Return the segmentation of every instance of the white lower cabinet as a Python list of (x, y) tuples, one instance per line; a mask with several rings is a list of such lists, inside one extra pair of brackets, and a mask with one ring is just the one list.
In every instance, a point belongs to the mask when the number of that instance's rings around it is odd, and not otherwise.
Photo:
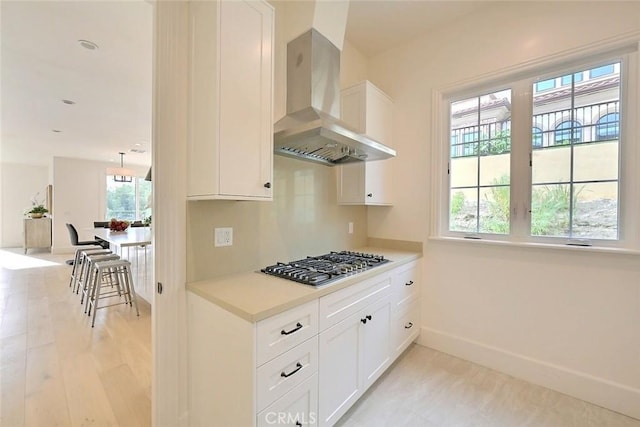
[(408, 263), (257, 322), (250, 322), (193, 293), (188, 292), (189, 391), (189, 426), (333, 426), (418, 335), (419, 327), (418, 263)]
[(257, 419), (257, 427), (278, 426), (290, 426), (297, 427), (308, 426), (313, 427), (317, 426), (318, 400), (318, 374), (314, 373), (313, 375), (258, 414)]
[(319, 371), (321, 375), (319, 381), (319, 426), (331, 425), (337, 421), (359, 397), (362, 393), (362, 386), (360, 362), (361, 331), (360, 314), (357, 313), (319, 334)]
[[(362, 377), (365, 389), (369, 387), (386, 369), (390, 365), (391, 357), (391, 297), (387, 296), (381, 300), (371, 305), (363, 312), (361, 332), (362, 332), (361, 359)], [(367, 323), (363, 323), (366, 319)]]
[(390, 341), (391, 321), (391, 296), (387, 295), (332, 327), (320, 333), (319, 344), (320, 373), (319, 388), (319, 426), (331, 426), (340, 418), (389, 365), (391, 360), (391, 345)]

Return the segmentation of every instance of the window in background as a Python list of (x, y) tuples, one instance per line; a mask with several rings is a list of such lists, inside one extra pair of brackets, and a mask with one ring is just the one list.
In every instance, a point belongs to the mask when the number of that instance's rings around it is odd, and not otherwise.
[(564, 121), (558, 125), (555, 129), (554, 142), (555, 145), (567, 145), (567, 144), (580, 142), (582, 139), (582, 129), (579, 122), (574, 121)]
[(107, 176), (106, 181), (106, 214), (105, 219), (116, 218), (122, 220), (134, 221), (138, 220), (143, 221), (151, 215), (151, 195), (152, 183), (143, 179), (135, 176), (131, 182), (115, 182), (111, 176)]
[(550, 90), (556, 87), (556, 83), (555, 79), (549, 79), (539, 82), (537, 82), (534, 87), (535, 91), (537, 92), (541, 92)]
[(589, 76), (591, 79), (607, 75), (614, 74), (614, 72), (615, 68), (613, 64), (609, 64), (611, 65), (607, 65), (599, 67), (589, 70)]
[(609, 113), (600, 118), (597, 123), (595, 128), (596, 132), (596, 140), (600, 141), (603, 140), (617, 139), (619, 135), (619, 113)]

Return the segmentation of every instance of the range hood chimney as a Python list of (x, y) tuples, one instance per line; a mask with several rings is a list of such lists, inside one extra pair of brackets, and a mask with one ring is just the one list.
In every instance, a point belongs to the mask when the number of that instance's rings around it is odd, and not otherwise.
[(311, 161), (330, 166), (356, 162), (388, 159), (397, 155), (394, 150), (364, 135), (360, 134), (340, 120), (340, 50), (319, 32), (313, 28), (287, 44), (287, 115), (274, 125), (274, 150), (275, 154)]

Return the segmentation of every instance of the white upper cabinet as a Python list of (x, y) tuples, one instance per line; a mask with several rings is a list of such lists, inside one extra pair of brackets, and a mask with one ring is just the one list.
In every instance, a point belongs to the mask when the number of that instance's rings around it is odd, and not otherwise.
[(273, 164), (273, 126), (272, 113), (274, 22), (274, 9), (264, 1), (234, 1), (206, 2), (190, 2), (191, 43), (190, 50), (190, 119), (188, 145), (188, 199), (272, 200)]
[[(341, 91), (341, 108), (342, 120), (359, 132), (366, 135), (383, 144), (393, 148), (392, 136), (393, 104), (390, 98), (367, 80)], [(343, 204), (374, 205), (392, 205), (392, 173), (393, 159), (349, 164), (338, 167), (338, 203)]]

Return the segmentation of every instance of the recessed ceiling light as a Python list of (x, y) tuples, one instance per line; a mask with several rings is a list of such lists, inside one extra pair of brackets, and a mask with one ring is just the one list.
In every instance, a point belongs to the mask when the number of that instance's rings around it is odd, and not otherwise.
[(80, 39), (82, 40), (78, 40), (78, 43), (83, 47), (89, 50), (96, 50), (99, 48), (97, 44), (91, 41)]
[(62, 102), (68, 105), (72, 105), (76, 104), (76, 102), (71, 100), (65, 99), (63, 99)]
[(52, 132), (56, 133), (60, 133), (63, 131), (56, 129), (52, 129)]

